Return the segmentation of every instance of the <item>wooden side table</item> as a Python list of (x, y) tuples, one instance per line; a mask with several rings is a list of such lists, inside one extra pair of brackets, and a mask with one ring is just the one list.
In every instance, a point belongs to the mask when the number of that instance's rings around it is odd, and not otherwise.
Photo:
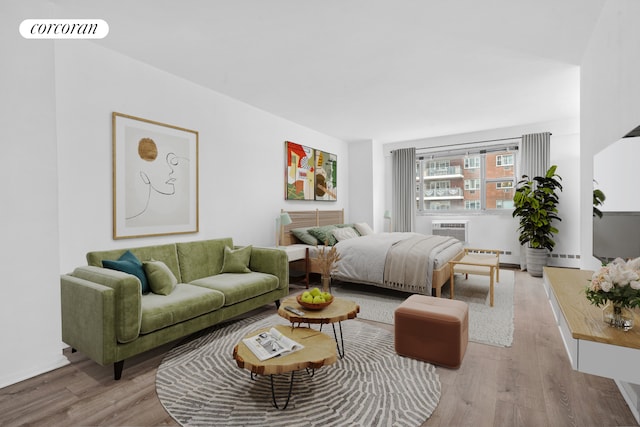
[[(328, 306), (321, 310), (309, 310), (299, 305), (295, 296), (290, 296), (281, 301), (281, 305), (278, 309), (278, 314), (282, 317), (290, 321), (292, 325), (305, 323), (309, 325), (314, 324), (319, 324), (321, 331), (324, 324), (331, 324), (333, 329), (336, 344), (340, 358), (344, 358), (344, 343), (341, 323), (342, 321), (356, 318), (360, 309), (359, 305), (352, 301), (337, 297), (334, 297), (334, 301)], [(299, 316), (285, 309), (288, 305), (305, 313), (304, 316)], [(339, 329), (339, 336), (334, 324), (338, 323)]]
[(494, 303), (494, 272), (495, 274), (495, 281), (499, 282), (499, 250), (465, 248), (463, 257), (459, 260), (455, 261), (449, 261), (450, 269), (450, 298), (454, 299), (454, 273), (469, 275), (469, 274), (489, 276), (490, 280), (490, 306), (493, 307)]
[[(272, 399), (273, 406), (278, 409), (286, 409), (292, 394), (295, 371), (306, 369), (312, 376), (316, 369), (335, 363), (337, 359), (334, 340), (324, 333), (308, 328), (294, 328), (284, 325), (278, 325), (274, 327), (284, 335), (303, 345), (304, 348), (289, 354), (261, 361), (253, 353), (241, 340), (234, 348), (233, 355), (238, 367), (249, 370), (251, 374), (251, 379), (256, 381), (256, 375), (270, 376)], [(284, 406), (280, 408), (276, 399), (273, 375), (287, 373), (291, 373), (288, 393)], [(252, 332), (242, 338), (253, 337), (272, 328), (267, 327)]]

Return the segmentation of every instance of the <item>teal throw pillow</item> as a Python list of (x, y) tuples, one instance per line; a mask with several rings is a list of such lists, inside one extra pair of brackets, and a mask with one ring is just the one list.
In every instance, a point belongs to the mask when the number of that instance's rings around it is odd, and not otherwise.
[(151, 291), (155, 294), (164, 295), (169, 295), (175, 288), (178, 282), (174, 274), (164, 262), (159, 261), (153, 260), (143, 262), (143, 268), (148, 280)]
[(102, 260), (103, 267), (124, 272), (135, 276), (140, 280), (141, 286), (141, 290), (143, 294), (150, 292), (150, 288), (143, 267), (142, 262), (133, 254), (128, 250), (117, 260)]
[(308, 230), (309, 234), (317, 238), (317, 239), (321, 244), (325, 245), (334, 246), (337, 242), (336, 238), (333, 236), (332, 231), (337, 227), (334, 225), (329, 225), (327, 226), (315, 227)]
[(248, 268), (251, 256), (252, 246), (248, 246), (234, 250), (225, 245), (224, 252), (224, 259), (221, 273), (248, 273), (252, 271)]

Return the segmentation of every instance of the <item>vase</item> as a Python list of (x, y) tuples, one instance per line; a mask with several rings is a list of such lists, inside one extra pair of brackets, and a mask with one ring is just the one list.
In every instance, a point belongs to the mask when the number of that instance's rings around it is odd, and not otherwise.
[(323, 276), (321, 277), (322, 291), (325, 292), (329, 292), (330, 294), (331, 278), (330, 276), (329, 276)]
[(622, 329), (625, 331), (632, 329), (634, 322), (633, 312), (628, 308), (620, 304), (609, 302), (603, 309), (603, 319), (605, 323), (612, 327)]

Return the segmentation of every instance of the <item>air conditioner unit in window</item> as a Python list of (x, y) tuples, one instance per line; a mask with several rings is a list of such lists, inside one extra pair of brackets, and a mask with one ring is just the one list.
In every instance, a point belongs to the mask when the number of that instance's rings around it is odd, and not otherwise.
[(464, 243), (468, 243), (468, 220), (437, 220), (432, 222), (432, 227), (431, 231), (433, 235), (448, 236), (456, 238)]

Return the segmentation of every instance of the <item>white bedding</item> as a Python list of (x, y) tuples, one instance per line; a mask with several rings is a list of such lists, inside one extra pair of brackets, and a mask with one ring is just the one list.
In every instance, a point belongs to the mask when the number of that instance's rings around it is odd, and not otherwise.
[(337, 265), (333, 277), (339, 280), (371, 284), (414, 292), (418, 290), (429, 295), (431, 291), (431, 277), (433, 269), (438, 269), (454, 256), (462, 250), (462, 243), (454, 239), (438, 244), (436, 248), (428, 254), (424, 254), (422, 259), (428, 266), (424, 283), (420, 285), (418, 289), (412, 284), (405, 288), (397, 284), (392, 285), (384, 281), (385, 263), (390, 249), (398, 242), (417, 237), (429, 237), (421, 234), (405, 232), (395, 232), (391, 233), (381, 233), (340, 241), (335, 246), (341, 258)]

